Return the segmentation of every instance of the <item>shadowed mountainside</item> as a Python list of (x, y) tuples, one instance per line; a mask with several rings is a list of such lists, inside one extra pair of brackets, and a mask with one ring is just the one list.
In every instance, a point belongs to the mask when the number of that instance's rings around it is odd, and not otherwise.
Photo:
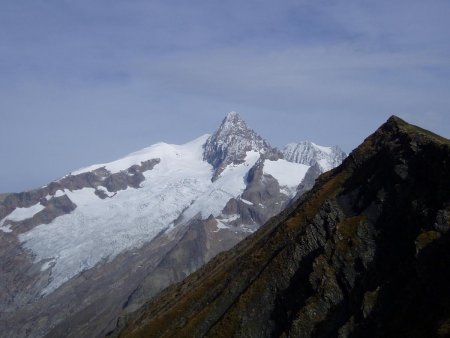
[(121, 318), (112, 336), (129, 337), (309, 337), (352, 336), (415, 337), (448, 336), (450, 332), (450, 232), (450, 141), (407, 123), (396, 117), (392, 117), (351, 153), (341, 166), (320, 176), (314, 187), (299, 200), (231, 250), (221, 254), (182, 282), (168, 288), (135, 312)]

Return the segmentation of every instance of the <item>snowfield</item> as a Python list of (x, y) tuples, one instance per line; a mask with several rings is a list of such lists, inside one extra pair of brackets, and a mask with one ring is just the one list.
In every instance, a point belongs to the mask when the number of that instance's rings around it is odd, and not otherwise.
[[(180, 219), (185, 223), (197, 215), (204, 219), (211, 215), (220, 216), (223, 208), (231, 198), (238, 198), (246, 187), (245, 176), (260, 157), (260, 153), (256, 151), (248, 151), (243, 164), (227, 166), (218, 179), (212, 182), (213, 167), (203, 159), (203, 146), (210, 135), (205, 135), (184, 145), (175, 145), (159, 143), (111, 163), (92, 166), (73, 173), (75, 174), (103, 167), (112, 172), (118, 172), (146, 160), (159, 158), (160, 162), (151, 170), (144, 172), (145, 180), (138, 189), (130, 188), (119, 191), (111, 198), (101, 199), (95, 195), (95, 189), (89, 188), (72, 191), (56, 191), (58, 196), (66, 194), (77, 207), (72, 213), (58, 217), (49, 224), (40, 225), (25, 233), (18, 235), (22, 245), (33, 253), (36, 263), (42, 264), (41, 270), (51, 269), (51, 280), (42, 293), (48, 294), (82, 271), (93, 267), (100, 262), (110, 260), (124, 251), (140, 247), (151, 240), (163, 230), (173, 228), (175, 220)], [(295, 190), (307, 170), (307, 166), (281, 160), (267, 162), (263, 169), (280, 181), (280, 185), (284, 185)], [(17, 209), (6, 218), (10, 219), (22, 219), (31, 217), (45, 207), (37, 205), (30, 208)], [(10, 231), (8, 227), (4, 227), (2, 231)]]
[(49, 224), (40, 225), (18, 236), (23, 245), (34, 253), (36, 262), (54, 260), (50, 284), (43, 290), (43, 294), (48, 294), (81, 271), (91, 268), (102, 260), (111, 259), (123, 251), (138, 247), (151, 240), (162, 230), (170, 226), (181, 213), (210, 188), (211, 184), (212, 167), (202, 159), (202, 147), (209, 135), (205, 135), (185, 145), (172, 145), (160, 143), (132, 155), (133, 160), (126, 158), (120, 161), (120, 166), (115, 162), (113, 168), (120, 170), (149, 159), (160, 158), (161, 162), (151, 170), (144, 172), (145, 179), (139, 189), (130, 188), (120, 191), (112, 198), (101, 199), (95, 195), (93, 187), (71, 192), (66, 190), (67, 196), (78, 206), (73, 212), (59, 217)]
[[(35, 262), (40, 265), (42, 271), (52, 269), (49, 283), (41, 294), (47, 295), (83, 270), (89, 269), (101, 262), (110, 260), (126, 250), (140, 247), (151, 240), (163, 230), (169, 230), (180, 222), (187, 222), (196, 217), (207, 218), (211, 215), (218, 217), (218, 229), (229, 228), (224, 222), (230, 222), (234, 219), (222, 215), (223, 208), (231, 198), (239, 198), (247, 186), (245, 179), (248, 172), (260, 158), (262, 152), (254, 150), (246, 152), (244, 163), (228, 165), (213, 183), (211, 179), (214, 172), (213, 167), (203, 159), (204, 146), (210, 135), (205, 135), (193, 141), (182, 145), (159, 143), (110, 163), (95, 165), (73, 172), (74, 175), (104, 167), (112, 173), (116, 173), (147, 160), (160, 159), (153, 169), (143, 173), (145, 179), (138, 189), (130, 188), (111, 194), (101, 187), (110, 198), (101, 199), (95, 193), (95, 188), (86, 188), (79, 190), (58, 190), (54, 196), (66, 195), (77, 207), (73, 212), (56, 218), (49, 224), (42, 224), (25, 233), (19, 235), (19, 239), (24, 247), (32, 252)], [(304, 177), (310, 166), (283, 160), (271, 161), (265, 160), (263, 172), (277, 179), (283, 192), (291, 197), (295, 195), (297, 187)], [(18, 208), (0, 222), (0, 231), (11, 232), (10, 226), (3, 226), (6, 219), (19, 221), (29, 218), (45, 208), (41, 205), (37, 204), (29, 208)], [(328, 148), (313, 145), (324, 152), (328, 152)], [(255, 225), (249, 225), (247, 231), (255, 231)], [(251, 201), (241, 200), (251, 206)]]
[(264, 166), (263, 170), (264, 174), (268, 174), (275, 178), (279, 183), (280, 186), (286, 187), (289, 191), (295, 195), (296, 189), (305, 176), (310, 166), (302, 164), (289, 162), (283, 159), (275, 161), (271, 161), (267, 160), (264, 162)]

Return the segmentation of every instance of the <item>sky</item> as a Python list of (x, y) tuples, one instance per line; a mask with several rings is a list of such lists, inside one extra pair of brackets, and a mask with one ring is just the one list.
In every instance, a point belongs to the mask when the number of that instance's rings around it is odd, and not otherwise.
[(19, 192), (44, 185), (80, 167), (111, 161), (160, 141), (180, 144), (215, 130), (228, 111), (238, 111), (250, 127), (279, 148), (289, 142), (309, 140), (322, 145), (338, 145), (349, 152), (393, 114), (450, 138), (450, 2), (446, 0), (369, 1), (363, 0), (325, 1), (213, 0), (0, 0), (0, 192)]

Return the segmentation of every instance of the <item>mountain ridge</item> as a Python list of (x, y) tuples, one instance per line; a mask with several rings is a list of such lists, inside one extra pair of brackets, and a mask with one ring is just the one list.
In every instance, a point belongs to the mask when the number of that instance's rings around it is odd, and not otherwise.
[(341, 166), (320, 176), (314, 188), (305, 194), (295, 203), (231, 250), (221, 254), (182, 282), (168, 288), (134, 314), (122, 318), (112, 336), (128, 337), (163, 336), (244, 336), (248, 337), (283, 336), (327, 337), (392, 336), (424, 337), (432, 335), (447, 336), (450, 332), (450, 295), (446, 282), (450, 276), (448, 265), (450, 254), (449, 244), (450, 212), (450, 140), (411, 125), (396, 117), (392, 117), (346, 158)]
[(296, 143), (290, 143), (285, 146), (282, 151), (285, 159), (291, 162), (299, 163), (311, 166), (317, 164), (321, 167), (322, 171), (327, 171), (333, 168), (342, 162), (347, 156), (345, 152), (337, 146), (327, 147), (320, 146), (310, 141), (304, 141)]

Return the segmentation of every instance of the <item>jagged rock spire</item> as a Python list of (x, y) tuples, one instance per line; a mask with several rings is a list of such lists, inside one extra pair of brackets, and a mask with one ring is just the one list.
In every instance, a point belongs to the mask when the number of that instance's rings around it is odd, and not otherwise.
[(228, 164), (235, 163), (235, 164), (244, 162), (247, 151), (255, 151), (270, 157), (281, 158), (282, 154), (254, 131), (246, 126), (245, 122), (238, 113), (232, 111), (225, 117), (217, 131), (208, 139), (204, 147), (204, 159), (210, 163), (215, 169), (213, 180), (218, 177), (223, 170)]

